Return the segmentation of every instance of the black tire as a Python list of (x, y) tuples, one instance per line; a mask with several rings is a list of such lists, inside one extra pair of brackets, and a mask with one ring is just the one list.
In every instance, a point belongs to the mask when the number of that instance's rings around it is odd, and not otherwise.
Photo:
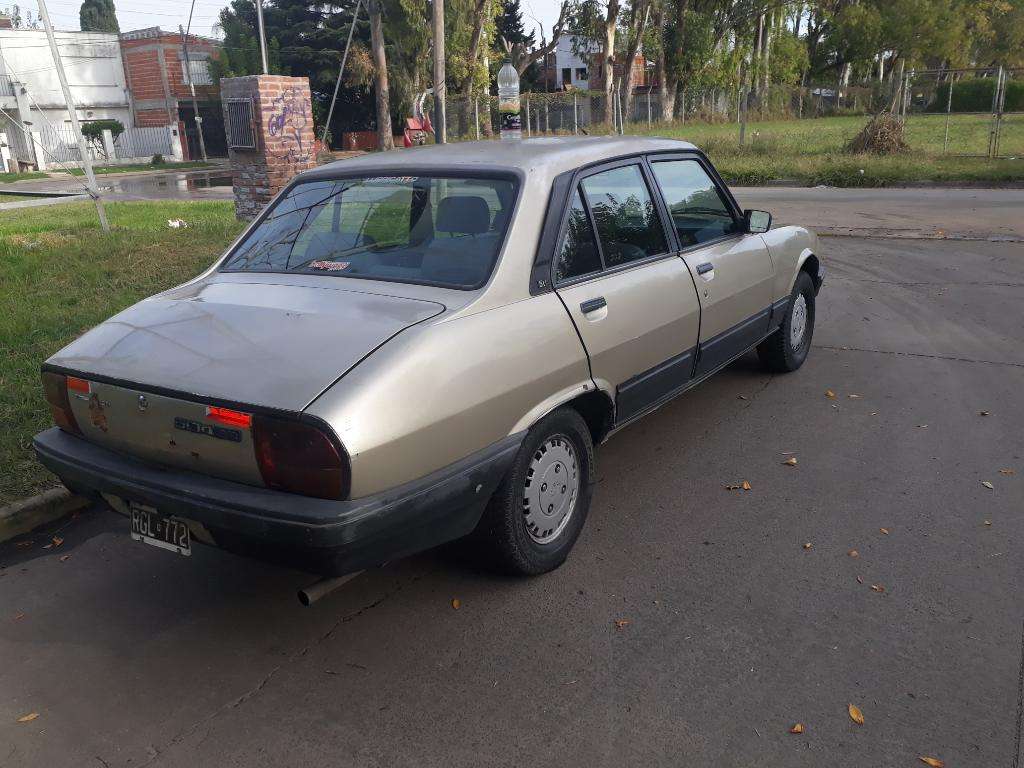
[[(762, 363), (769, 371), (780, 373), (796, 371), (802, 365), (810, 349), (813, 334), (815, 317), (815, 291), (813, 281), (807, 272), (801, 271), (798, 275), (793, 288), (783, 321), (777, 330), (762, 342), (756, 349)], [(792, 338), (792, 328), (794, 309), (802, 296), (806, 313), (803, 333), (798, 343), (794, 344)]]
[[(492, 497), (470, 542), (489, 566), (513, 575), (532, 576), (548, 572), (560, 566), (566, 559), (584, 525), (588, 513), (594, 485), (594, 455), (592, 438), (588, 426), (575, 409), (561, 408), (546, 416), (529, 431), (512, 466)], [(531, 467), (552, 447), (561, 450), (556, 443), (562, 439), (571, 444), (576, 462), (578, 490), (561, 530), (553, 534), (550, 540), (540, 544), (531, 533), (528, 521), (528, 480), (531, 484), (537, 475), (530, 476)], [(535, 534), (545, 533), (534, 526)], [(548, 471), (558, 472), (553, 464)]]

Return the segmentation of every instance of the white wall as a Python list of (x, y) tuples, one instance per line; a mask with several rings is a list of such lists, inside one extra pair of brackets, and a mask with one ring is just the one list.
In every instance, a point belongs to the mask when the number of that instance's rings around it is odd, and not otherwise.
[[(81, 120), (115, 118), (130, 125), (126, 82), (117, 34), (61, 31), (55, 33), (73, 99)], [(12, 81), (21, 81), (52, 122), (57, 114), (62, 124), (68, 117), (55, 66), (45, 34), (42, 30), (0, 30), (0, 74), (9, 76)], [(4, 108), (13, 104), (13, 97), (3, 97)], [(30, 101), (32, 114), (37, 114), (36, 104)]]

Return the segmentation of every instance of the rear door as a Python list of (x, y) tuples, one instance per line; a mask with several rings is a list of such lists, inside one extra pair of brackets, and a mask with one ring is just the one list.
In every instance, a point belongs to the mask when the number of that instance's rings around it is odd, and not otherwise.
[(702, 310), (695, 377), (716, 369), (761, 340), (768, 331), (772, 297), (774, 269), (768, 249), (760, 235), (746, 233), (742, 217), (731, 197), (697, 155), (681, 156), (650, 156), (650, 165), (669, 214), (685, 261), (694, 276)]
[(628, 419), (681, 388), (691, 378), (701, 310), (692, 278), (668, 237), (667, 222), (652, 190), (649, 173), (641, 158), (601, 166), (582, 175), (572, 189), (554, 260), (555, 287), (575, 323), (588, 354), (593, 378), (616, 391), (616, 421)]

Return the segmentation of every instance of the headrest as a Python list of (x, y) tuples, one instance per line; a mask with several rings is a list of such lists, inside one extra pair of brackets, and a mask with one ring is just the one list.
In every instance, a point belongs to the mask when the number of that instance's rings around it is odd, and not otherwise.
[(483, 234), (489, 231), (490, 225), (490, 212), (485, 200), (481, 196), (459, 195), (442, 198), (437, 207), (435, 230), (441, 232), (465, 234)]

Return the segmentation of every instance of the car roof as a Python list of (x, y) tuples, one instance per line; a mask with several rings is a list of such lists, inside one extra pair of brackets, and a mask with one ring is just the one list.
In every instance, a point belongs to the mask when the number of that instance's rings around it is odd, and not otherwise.
[(695, 146), (688, 142), (664, 138), (624, 136), (544, 137), (516, 140), (498, 140), (448, 143), (441, 145), (428, 145), (391, 152), (377, 152), (333, 162), (303, 174), (303, 178), (326, 178), (351, 172), (397, 170), (405, 168), (451, 170), (455, 169), (483, 171), (487, 170), (521, 172), (540, 171), (552, 176), (593, 163), (645, 152), (694, 150)]

